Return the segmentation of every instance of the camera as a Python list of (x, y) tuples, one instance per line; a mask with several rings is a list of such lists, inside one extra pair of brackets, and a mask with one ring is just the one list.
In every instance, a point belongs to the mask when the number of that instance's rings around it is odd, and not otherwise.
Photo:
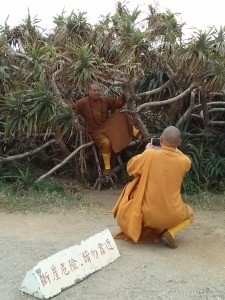
[(160, 146), (160, 138), (151, 138), (150, 144), (153, 146), (161, 147)]

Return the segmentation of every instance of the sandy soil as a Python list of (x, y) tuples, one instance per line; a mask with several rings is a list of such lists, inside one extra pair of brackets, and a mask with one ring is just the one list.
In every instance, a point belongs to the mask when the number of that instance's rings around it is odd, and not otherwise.
[[(137, 245), (122, 241), (116, 241), (121, 257), (111, 264), (55, 297), (56, 300), (89, 299), (195, 299), (225, 299), (225, 213), (197, 211), (195, 217), (195, 223), (176, 235), (179, 245), (178, 249), (171, 249), (162, 244), (155, 245), (147, 244)], [(19, 288), (26, 273), (30, 269), (43, 259), (70, 246), (77, 244), (82, 240), (107, 228), (113, 233), (118, 230), (117, 224), (112, 217), (111, 210), (120, 192), (119, 190), (111, 190), (97, 192), (93, 191), (86, 193), (85, 199), (94, 205), (88, 211), (84, 209), (73, 212), (61, 212), (57, 214), (10, 214), (0, 213), (0, 256), (1, 260), (0, 285), (0, 300), (26, 300), (35, 298), (20, 292)]]

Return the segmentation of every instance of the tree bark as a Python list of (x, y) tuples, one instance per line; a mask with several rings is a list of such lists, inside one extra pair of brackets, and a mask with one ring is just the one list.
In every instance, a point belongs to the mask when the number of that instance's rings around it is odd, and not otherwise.
[(0, 162), (12, 161), (15, 160), (24, 158), (35, 154), (41, 151), (50, 145), (56, 142), (56, 139), (53, 139), (49, 141), (43, 145), (38, 148), (37, 148), (34, 150), (20, 154), (8, 157), (0, 157)]
[(35, 182), (38, 182), (50, 175), (60, 168), (64, 165), (78, 153), (81, 149), (86, 148), (94, 144), (93, 140), (92, 142), (87, 143), (83, 145), (82, 145), (75, 150), (68, 156), (59, 164), (57, 165), (49, 171), (37, 179)]
[(176, 124), (176, 127), (180, 128), (181, 124), (183, 124), (190, 116), (194, 109), (195, 99), (196, 90), (194, 90), (191, 92), (190, 101), (190, 105), (186, 112), (183, 115), (178, 121)]
[(200, 97), (201, 97), (202, 110), (203, 114), (203, 122), (204, 130), (205, 132), (209, 132), (210, 128), (209, 130), (209, 115), (207, 103), (207, 99), (205, 94), (201, 93)]

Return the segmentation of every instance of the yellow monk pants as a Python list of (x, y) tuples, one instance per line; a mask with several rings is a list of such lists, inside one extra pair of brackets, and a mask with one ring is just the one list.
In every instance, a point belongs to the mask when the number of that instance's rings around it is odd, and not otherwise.
[(107, 170), (110, 170), (111, 168), (110, 160), (111, 158), (111, 152), (112, 152), (110, 140), (106, 137), (102, 139), (101, 140), (99, 143), (99, 148), (102, 155), (104, 164), (104, 168)]
[[(104, 164), (104, 168), (107, 170), (110, 170), (111, 168), (111, 164), (110, 162), (112, 150), (110, 141), (106, 136), (102, 138), (98, 144), (98, 146), (102, 155)], [(135, 137), (139, 134), (139, 130), (137, 129), (133, 126), (133, 136)]]
[(187, 205), (186, 207), (187, 209), (188, 219), (184, 220), (184, 221), (173, 227), (168, 229), (168, 231), (172, 236), (174, 238), (176, 232), (180, 231), (185, 228), (189, 226), (193, 221), (193, 217), (194, 213), (192, 209), (192, 208)]
[(133, 126), (133, 136), (136, 137), (139, 133), (139, 129), (138, 129)]

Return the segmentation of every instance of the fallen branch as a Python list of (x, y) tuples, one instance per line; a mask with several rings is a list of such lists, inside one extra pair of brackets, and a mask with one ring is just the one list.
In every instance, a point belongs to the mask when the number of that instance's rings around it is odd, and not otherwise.
[(41, 151), (50, 145), (56, 142), (56, 139), (53, 139), (49, 141), (45, 144), (34, 150), (27, 152), (25, 152), (25, 153), (12, 156), (6, 157), (0, 157), (0, 162), (12, 161), (18, 159), (24, 158), (31, 155), (35, 154)]
[(35, 181), (36, 182), (38, 182), (50, 175), (60, 168), (64, 165), (78, 153), (81, 149), (86, 148), (94, 144), (94, 143), (92, 140), (91, 142), (84, 144), (80, 146), (64, 159), (61, 163), (57, 165), (49, 171), (48, 172), (44, 174)]

